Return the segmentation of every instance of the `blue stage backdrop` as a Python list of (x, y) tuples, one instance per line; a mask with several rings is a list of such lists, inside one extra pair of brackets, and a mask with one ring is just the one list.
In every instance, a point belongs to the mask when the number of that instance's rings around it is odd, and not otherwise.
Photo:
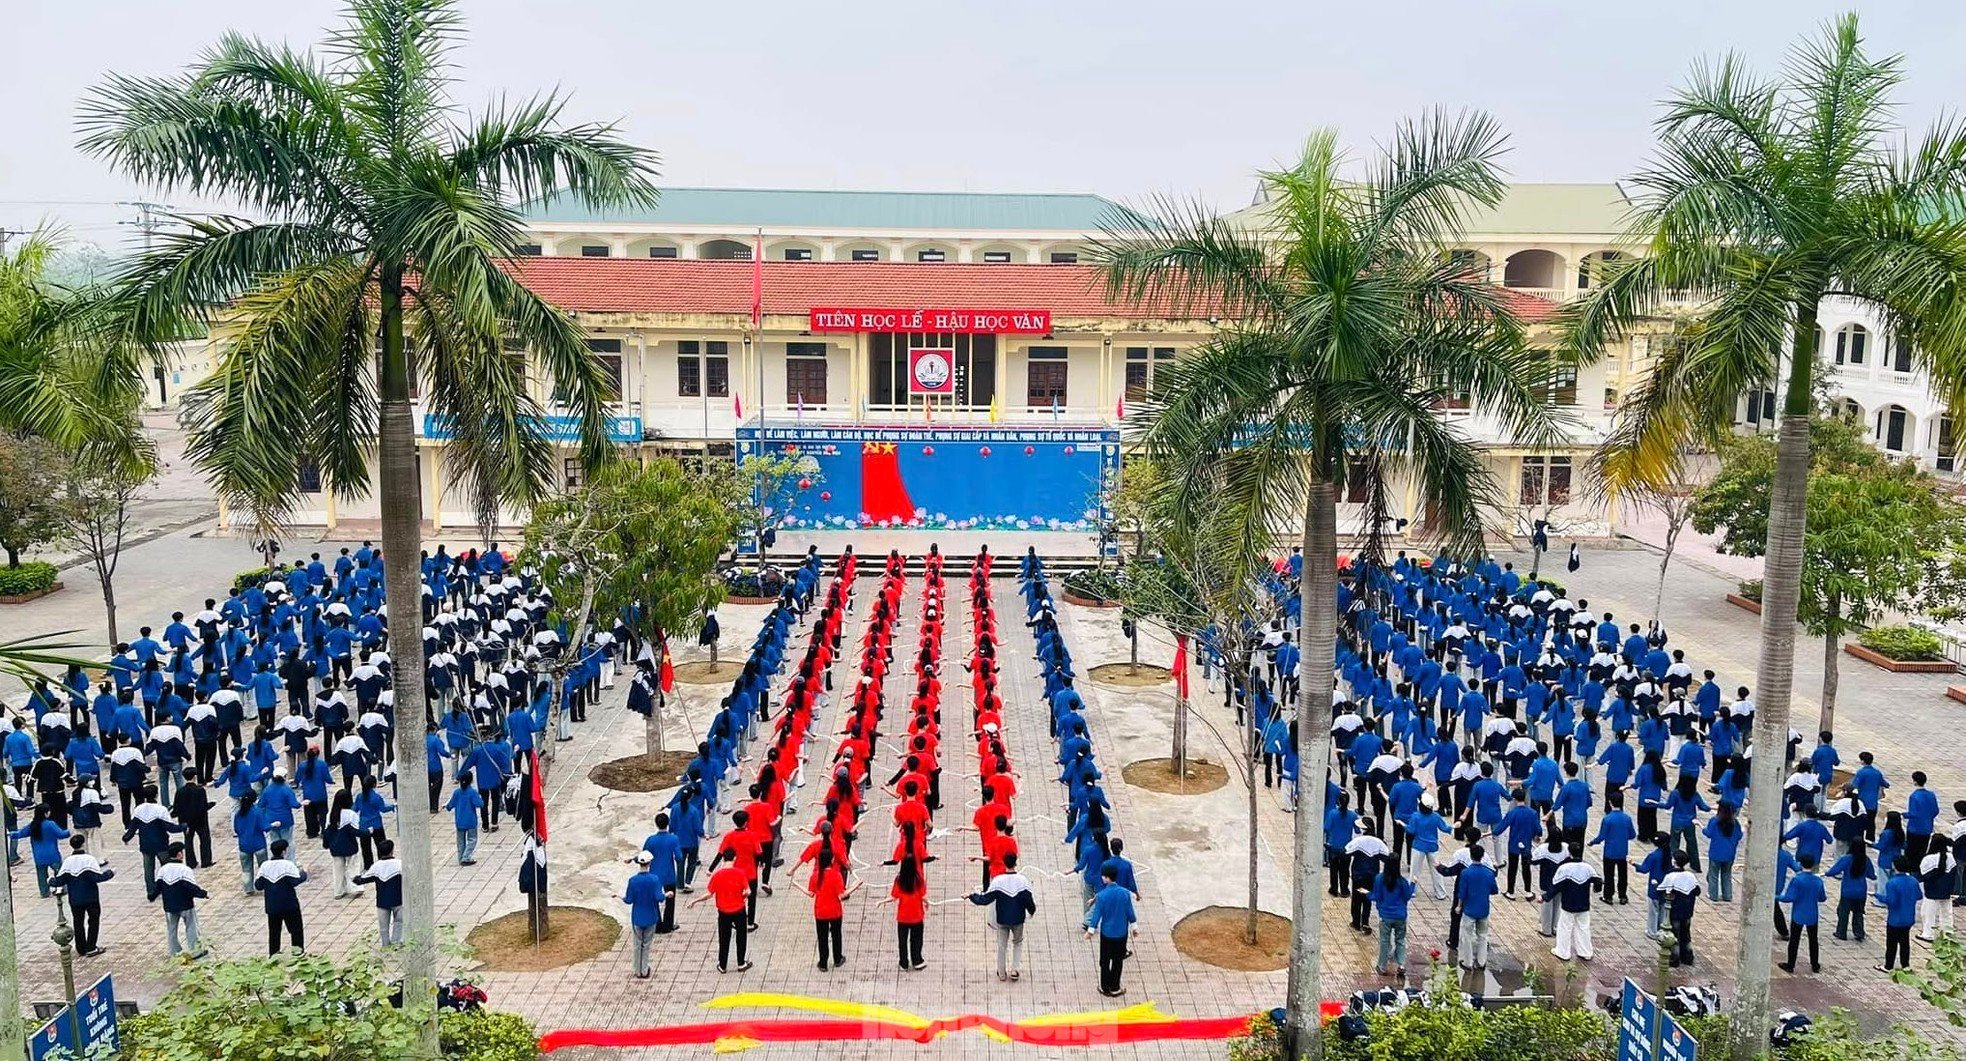
[(895, 527), (1048, 529), (1091, 532), (1101, 518), (1101, 484), (1119, 472), (1119, 439), (1117, 430), (977, 427), (857, 427), (814, 425), (766, 426), (762, 431), (753, 424), (736, 430), (739, 464), (760, 453), (802, 455), (815, 461), (819, 473), (794, 493), (784, 525), (791, 528)]

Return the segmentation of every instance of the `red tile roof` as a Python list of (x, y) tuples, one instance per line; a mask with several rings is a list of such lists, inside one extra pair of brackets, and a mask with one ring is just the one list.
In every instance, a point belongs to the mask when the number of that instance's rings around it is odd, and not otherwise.
[[(840, 306), (890, 308), (1045, 309), (1057, 317), (1152, 319), (1168, 316), (1160, 308), (1106, 297), (1098, 269), (1089, 265), (853, 262), (766, 262), (762, 266), (762, 307), (765, 314), (805, 315), (813, 307)], [(574, 312), (617, 313), (750, 314), (754, 265), (747, 261), (539, 256), (514, 259), (514, 271), (523, 282), (548, 301)], [(1554, 316), (1557, 304), (1527, 292), (1503, 289), (1521, 322), (1534, 324)]]
[[(839, 306), (894, 308), (1044, 308), (1057, 317), (1155, 318), (1163, 315), (1153, 309), (1106, 298), (1097, 269), (1086, 265), (847, 262), (763, 262), (762, 312), (804, 316), (812, 307)], [(639, 259), (544, 256), (515, 259), (515, 273), (547, 301), (576, 312), (750, 314), (754, 265), (748, 261)]]

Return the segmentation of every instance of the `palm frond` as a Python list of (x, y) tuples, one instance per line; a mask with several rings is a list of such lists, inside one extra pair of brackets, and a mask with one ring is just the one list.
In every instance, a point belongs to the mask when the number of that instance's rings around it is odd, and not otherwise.
[(557, 125), (564, 101), (550, 94), (513, 106), (500, 106), (476, 119), (469, 128), (458, 132), (448, 150), (451, 166), (468, 181), (494, 199), (540, 205), (564, 195), (598, 208), (651, 207), (659, 197), (652, 180), (657, 173), (658, 156), (618, 138), (614, 124), (591, 123), (565, 127)]

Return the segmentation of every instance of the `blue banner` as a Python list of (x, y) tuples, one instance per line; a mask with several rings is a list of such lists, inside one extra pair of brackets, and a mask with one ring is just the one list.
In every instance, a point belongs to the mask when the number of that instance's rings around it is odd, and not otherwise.
[[(580, 437), (580, 421), (578, 417), (567, 415), (547, 415), (535, 419), (534, 426), (541, 436), (549, 441), (567, 443), (578, 442)], [(604, 422), (609, 439), (616, 443), (626, 444), (643, 442), (642, 418), (636, 414), (604, 417)], [(455, 437), (455, 430), (449, 422), (434, 413), (426, 413), (423, 418), (420, 435), (426, 438), (442, 440)]]
[(80, 1058), (95, 1044), (102, 1044), (112, 1053), (120, 1046), (112, 975), (106, 974), (77, 997), (74, 1010), (80, 1019), (82, 1042), (74, 1044), (69, 1008), (65, 1006), (35, 1034), (30, 1043), (30, 1061), (47, 1061), (52, 1058)]

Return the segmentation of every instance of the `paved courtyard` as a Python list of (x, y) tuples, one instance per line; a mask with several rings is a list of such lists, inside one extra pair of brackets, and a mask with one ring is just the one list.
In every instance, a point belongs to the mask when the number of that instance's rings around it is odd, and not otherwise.
[[(1064, 875), (1070, 864), (1031, 643), (1011, 581), (997, 582), (1006, 653), (1003, 687), (1008, 741), (1025, 780), (1018, 805), (1021, 841), (1040, 907), (1026, 940), (1025, 980), (1011, 985), (994, 980), (983, 913), (960, 899), (973, 885), (973, 834), (953, 833), (937, 841), (928, 926), (929, 969), (909, 975), (894, 968), (892, 911), (872, 904), (889, 879), (881, 866), (867, 868), (874, 890), (847, 903), (847, 968), (827, 974), (815, 969), (808, 899), (787, 885), (762, 902), (751, 973), (716, 975), (712, 919), (701, 906), (680, 915), (680, 932), (658, 939), (655, 979), (631, 978), (627, 940), (590, 962), (546, 974), (485, 974), (494, 1005), (523, 1012), (542, 1027), (629, 1027), (753, 1016), (798, 1016), (790, 1011), (706, 1011), (703, 1002), (731, 992), (779, 992), (891, 1005), (931, 1018), (975, 1012), (1011, 1019), (1114, 1008), (1094, 991), (1094, 949), (1077, 929), (1078, 880)], [(1279, 1005), (1284, 975), (1231, 973), (1180, 958), (1169, 941), (1173, 923), (1200, 908), (1246, 901), (1247, 791), (1235, 766), (1228, 786), (1206, 795), (1166, 796), (1117, 782), (1123, 763), (1167, 754), (1172, 686), (1142, 691), (1085, 683), (1094, 745), (1108, 777), (1117, 831), (1141, 869), (1141, 929), (1122, 1002), (1185, 1017), (1225, 1016)], [(548, 784), (556, 903), (589, 906), (626, 922), (617, 894), (666, 794), (607, 793), (585, 780), (590, 767), (641, 747), (640, 719), (623, 708), (624, 682), (564, 746)], [(1848, 659), (1837, 731), (1846, 757), (1868, 748), (1903, 792), (1911, 769), (1926, 768), (1944, 803), (1966, 791), (1966, 745), (1942, 677), (1890, 675)], [(1614, 988), (1622, 975), (1652, 976), (1654, 948), (1643, 936), (1642, 904), (1598, 913), (1596, 962), (1561, 970), (1537, 933), (1534, 906), (1500, 903), (1495, 921), (1496, 980), (1469, 987), (1513, 990), (1527, 964), (1545, 991), (1587, 993)], [(131, 628), (218, 592), (253, 559), (244, 543), (178, 531), (130, 550), (120, 583)], [(1943, 1034), (1943, 1019), (1872, 969), (1881, 956), (1881, 920), (1873, 919), (1870, 944), (1824, 941), (1824, 975), (1775, 978), (1778, 1001), (1810, 1010), (1847, 1005), (1874, 1023), (1902, 1019)], [(1662, 618), (1699, 667), (1713, 667), (1725, 687), (1751, 681), (1757, 620), (1720, 599), (1729, 582), (1693, 565), (1675, 565)], [(125, 994), (148, 1003), (169, 987), (160, 913), (143, 899), (134, 851), (110, 855), (123, 876), (105, 887), (105, 957), (77, 962), (83, 982), (113, 969)], [(462, 934), (480, 921), (519, 909), (517, 830), (485, 835), (477, 866), (460, 869), (445, 856), (448, 820), (437, 822), (439, 918)], [(1582, 571), (1562, 576), (1572, 591), (1625, 618), (1644, 618), (1652, 600), (1658, 557), (1641, 549), (1586, 549)], [(325, 856), (311, 848), (303, 860), (318, 876), (303, 892), (310, 945), (340, 953), (365, 946), (374, 931), (370, 899), (330, 900)], [(223, 859), (200, 877), (213, 896), (200, 913), (207, 941), (223, 955), (260, 954), (265, 936), (259, 901), (243, 898)], [(55, 912), (16, 874), (26, 998), (59, 994), (59, 966), (48, 938)], [(1260, 906), (1289, 914), (1290, 819), (1269, 789), (1258, 792)], [(98, 626), (100, 601), (75, 587), (39, 602), (0, 610), (0, 636)], [(1346, 931), (1342, 901), (1325, 905), (1327, 998), (1373, 983), (1371, 943)], [(1116, 612), (1064, 606), (1062, 625), (1080, 668), (1127, 657)], [(1703, 904), (1696, 920), (1699, 962), (1679, 979), (1729, 986), (1735, 933), (1732, 907)], [(1195, 753), (1222, 762), (1239, 754), (1233, 720), (1216, 699), (1201, 698), (1191, 739)], [(1429, 949), (1444, 947), (1446, 905), (1415, 899), (1408, 974), (1424, 977)], [(926, 1048), (907, 1043), (761, 1047), (753, 1057), (904, 1057)], [(695, 743), (719, 689), (687, 686), (667, 729), (672, 748)], [(1822, 653), (1806, 641), (1797, 656), (1797, 728), (1812, 729)], [(925, 1049), (1009, 1057), (1052, 1057), (1054, 1050), (1004, 1045), (967, 1031)], [(746, 649), (764, 609), (732, 606), (722, 611), (726, 659)], [(1134, 1058), (1220, 1057), (1214, 1043), (1157, 1043), (1115, 1048)], [(921, 582), (909, 582), (897, 649), (913, 649)], [(1142, 658), (1166, 663), (1172, 643), (1152, 628), (1142, 632)], [(944, 656), (960, 660), (971, 637), (966, 622), (951, 623)], [(947, 766), (953, 779), (974, 775), (973, 750), (958, 744)], [(968, 785), (955, 782), (944, 815), (967, 819)], [(848, 622), (846, 645), (855, 649), (867, 622), (864, 604)], [(675, 1051), (588, 1051), (563, 1056), (661, 1056)], [(870, 860), (888, 841), (863, 834), (859, 856)], [(840, 722), (837, 701), (817, 721), (829, 732)], [(801, 831), (814, 819), (804, 808), (790, 820)], [(878, 796), (869, 813), (886, 819)]]

